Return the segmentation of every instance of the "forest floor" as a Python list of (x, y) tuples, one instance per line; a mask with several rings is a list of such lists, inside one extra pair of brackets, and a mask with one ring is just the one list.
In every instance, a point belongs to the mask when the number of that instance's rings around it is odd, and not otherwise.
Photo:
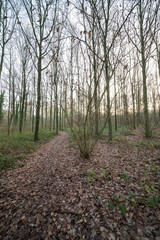
[(159, 204), (160, 198), (160, 147), (157, 138), (153, 142), (144, 141), (140, 133), (136, 132), (132, 135), (124, 137), (111, 143), (107, 143), (107, 138), (100, 139), (89, 161), (80, 157), (77, 147), (71, 145), (66, 132), (62, 132), (59, 136), (55, 137), (52, 141), (44, 145), (34, 153), (28, 155), (24, 167), (6, 171), (1, 177), (0, 182), (0, 239), (7, 240), (30, 239), (35, 240), (46, 239), (96, 239), (123, 240), (127, 239), (142, 240), (153, 239), (160, 240), (160, 208)]

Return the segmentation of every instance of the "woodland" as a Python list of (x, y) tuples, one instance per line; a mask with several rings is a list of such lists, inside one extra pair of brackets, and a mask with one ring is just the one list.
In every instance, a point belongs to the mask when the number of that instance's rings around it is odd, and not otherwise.
[(0, 240), (23, 240), (28, 239), (61, 240), (65, 239), (126, 240), (160, 240), (160, 0), (0, 0)]

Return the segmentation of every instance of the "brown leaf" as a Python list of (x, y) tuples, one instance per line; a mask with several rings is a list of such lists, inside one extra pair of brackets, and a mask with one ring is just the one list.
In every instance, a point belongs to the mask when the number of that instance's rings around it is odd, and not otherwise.
[(124, 70), (126, 70), (128, 66), (129, 65), (125, 65), (124, 68)]

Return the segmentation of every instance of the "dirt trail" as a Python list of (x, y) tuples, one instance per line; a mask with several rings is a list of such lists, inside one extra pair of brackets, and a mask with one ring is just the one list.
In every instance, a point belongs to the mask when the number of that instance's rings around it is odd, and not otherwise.
[(0, 224), (0, 239), (44, 239), (52, 235), (53, 236), (58, 234), (60, 225), (55, 225), (59, 224), (58, 219), (51, 219), (59, 214), (65, 214), (78, 216), (78, 209), (73, 210), (72, 204), (71, 200), (81, 187), (82, 182), (75, 181), (77, 173), (79, 174), (79, 167), (77, 163), (79, 159), (79, 154), (77, 150), (71, 149), (68, 143), (68, 134), (64, 132), (50, 142), (41, 147), (36, 153), (30, 154), (29, 158), (23, 168), (19, 168), (13, 171), (6, 172), (6, 176), (2, 176), (0, 188), (0, 215), (1, 219)]
[[(155, 211), (146, 210), (143, 216), (139, 215), (133, 208), (125, 217), (118, 212), (110, 213), (106, 207), (101, 202), (97, 200), (97, 197), (104, 199), (109, 198), (116, 193), (126, 193), (128, 186), (133, 190), (136, 185), (135, 179), (144, 176), (140, 169), (141, 165), (139, 162), (134, 168), (136, 172), (135, 174), (133, 170), (133, 166), (125, 165), (125, 159), (122, 155), (121, 147), (116, 144), (107, 144), (100, 141), (97, 146), (90, 161), (80, 158), (78, 150), (70, 146), (67, 133), (63, 132), (50, 142), (44, 145), (36, 152), (29, 155), (24, 167), (9, 171), (0, 179), (0, 239), (6, 240), (10, 239), (14, 240), (18, 239), (22, 240), (29, 239), (37, 240), (44, 239), (101, 239), (99, 240), (108, 239), (112, 240), (119, 239), (157, 239), (154, 237), (160, 236), (160, 231), (157, 224), (160, 218)], [(87, 176), (89, 169), (96, 169), (97, 172), (101, 167), (110, 169), (112, 176), (108, 185), (106, 185), (102, 175), (96, 173), (94, 185), (88, 182)], [(130, 184), (126, 187), (124, 183), (120, 185), (116, 183), (117, 175), (123, 171), (128, 173), (133, 181), (133, 185)]]

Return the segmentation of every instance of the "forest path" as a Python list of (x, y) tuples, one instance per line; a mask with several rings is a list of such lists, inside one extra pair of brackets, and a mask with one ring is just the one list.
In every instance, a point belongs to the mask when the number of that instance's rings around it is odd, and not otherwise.
[[(52, 141), (44, 145), (34, 153), (29, 155), (24, 167), (9, 171), (0, 179), (0, 239), (6, 240), (10, 239), (14, 240), (18, 239), (22, 240), (29, 239), (37, 240), (44, 239), (94, 239), (98, 240), (108, 239), (112, 240), (119, 239), (142, 239), (155, 239), (155, 236), (160, 236), (160, 231), (157, 227), (157, 222), (160, 217), (155, 210), (146, 209), (142, 215), (140, 209), (136, 210), (133, 206), (126, 205), (128, 212), (124, 218), (118, 210), (113, 212), (109, 211), (107, 206), (103, 204), (103, 200), (108, 199), (112, 199), (114, 194), (120, 195), (121, 194), (125, 195), (131, 191), (141, 192), (137, 181), (143, 177), (142, 165), (137, 158), (137, 156), (141, 157), (142, 151), (134, 152), (126, 145), (115, 143), (111, 144), (104, 141), (100, 140), (92, 156), (91, 161), (80, 158), (78, 148), (70, 146), (67, 133), (62, 132), (59, 136), (55, 137)], [(116, 178), (125, 172), (131, 181), (127, 184), (123, 181), (118, 183)], [(90, 169), (94, 169), (94, 183), (92, 184), (87, 177)], [(101, 168), (105, 169), (109, 174), (107, 179), (102, 175)], [(134, 166), (128, 163), (135, 162)]]
[[(58, 222), (57, 213), (61, 219), (61, 214), (80, 216), (77, 213), (78, 209), (74, 210), (72, 202), (74, 202), (80, 188), (80, 193), (81, 191), (83, 180), (79, 181), (79, 176), (83, 170), (83, 164), (78, 164), (80, 158), (78, 150), (70, 147), (67, 132), (63, 132), (48, 143), (44, 145), (34, 153), (28, 155), (25, 166), (24, 167), (9, 171), (4, 175), (0, 181), (1, 182), (0, 189), (0, 215), (1, 219), (0, 224), (0, 239), (45, 239), (45, 238), (57, 235), (60, 230), (60, 223), (63, 227), (63, 221)], [(56, 219), (53, 221), (53, 216)], [(50, 233), (54, 232), (53, 235)]]

